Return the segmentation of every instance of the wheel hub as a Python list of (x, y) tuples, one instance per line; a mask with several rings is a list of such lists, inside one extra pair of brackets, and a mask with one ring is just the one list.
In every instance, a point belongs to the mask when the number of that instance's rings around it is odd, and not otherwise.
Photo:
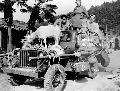
[(60, 85), (61, 83), (62, 85), (63, 79), (62, 81), (62, 77), (60, 73), (58, 73), (54, 76), (53, 81), (52, 83), (54, 88)]

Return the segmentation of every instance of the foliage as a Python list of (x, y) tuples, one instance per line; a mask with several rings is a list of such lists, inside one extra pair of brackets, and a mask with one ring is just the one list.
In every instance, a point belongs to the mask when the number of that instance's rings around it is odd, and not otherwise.
[(113, 1), (111, 2), (105, 2), (100, 6), (94, 6), (96, 7), (93, 6), (88, 10), (89, 14), (95, 14), (96, 16), (96, 20), (104, 29), (106, 27), (106, 23), (108, 25), (108, 29), (113, 29), (120, 24), (120, 0), (118, 0), (114, 2)]
[(4, 12), (4, 16), (5, 22), (9, 25), (7, 26), (11, 26), (13, 21), (13, 11), (14, 11), (16, 10), (11, 7), (13, 6), (15, 2), (10, 0), (5, 0), (2, 2), (0, 2), (0, 12)]
[(1, 3), (0, 1), (0, 11), (3, 12), (4, 12), (4, 3)]
[(42, 7), (42, 4), (50, 0), (38, 0), (37, 4), (36, 4), (32, 7), (27, 4), (26, 2), (21, 2), (23, 3), (19, 2), (21, 6), (23, 6), (27, 8), (25, 9), (21, 9), (21, 12), (25, 13), (28, 12), (30, 13), (30, 18), (28, 22), (28, 28), (31, 30), (35, 31), (36, 30), (34, 26), (36, 21), (40, 22), (38, 23), (44, 22), (44, 20), (45, 18), (48, 22), (53, 23), (54, 23), (55, 19), (54, 15), (53, 14), (53, 13), (57, 13), (53, 10), (59, 8), (55, 5), (48, 4), (47, 3), (45, 7)]
[[(12, 8), (14, 7), (11, 6), (15, 5), (13, 4), (20, 0), (5, 0), (1, 2), (0, 3), (0, 12), (4, 12), (4, 19), (7, 25), (8, 33), (8, 39), (7, 43), (8, 41), (7, 48), (7, 52), (13, 51), (12, 50), (13, 47), (12, 42), (12, 29), (11, 29), (13, 25), (13, 12), (16, 10)], [(21, 0), (21, 1), (22, 2), (26, 2), (26, 0)]]
[(12, 26), (13, 18), (13, 10), (12, 5), (13, 7), (14, 2), (12, 2), (9, 0), (5, 0), (4, 3), (4, 16), (5, 20), (8, 25), (8, 26)]

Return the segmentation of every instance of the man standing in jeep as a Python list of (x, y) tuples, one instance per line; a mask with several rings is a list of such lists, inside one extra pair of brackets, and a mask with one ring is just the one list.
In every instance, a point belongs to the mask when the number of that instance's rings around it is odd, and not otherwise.
[(88, 13), (85, 7), (81, 5), (81, 0), (76, 0), (76, 2), (77, 6), (75, 8), (73, 12), (74, 16), (70, 19), (70, 23), (72, 24), (73, 28), (73, 30), (77, 30), (77, 29), (81, 28), (82, 24), (82, 20), (86, 18), (88, 18)]
[(77, 14), (78, 13), (84, 13), (84, 15), (88, 17), (88, 13), (85, 7), (81, 5), (81, 0), (76, 0), (76, 2), (74, 2), (78, 5), (75, 7), (73, 12)]

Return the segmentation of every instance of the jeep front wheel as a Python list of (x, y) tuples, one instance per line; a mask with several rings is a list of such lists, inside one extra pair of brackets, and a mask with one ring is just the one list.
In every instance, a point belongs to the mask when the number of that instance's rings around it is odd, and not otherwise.
[(55, 65), (50, 66), (47, 71), (45, 75), (44, 83), (44, 87), (46, 90), (47, 91), (53, 91), (56, 89), (54, 88), (61, 87), (64, 85), (66, 75), (64, 69), (64, 67), (63, 66), (58, 64), (53, 64)]

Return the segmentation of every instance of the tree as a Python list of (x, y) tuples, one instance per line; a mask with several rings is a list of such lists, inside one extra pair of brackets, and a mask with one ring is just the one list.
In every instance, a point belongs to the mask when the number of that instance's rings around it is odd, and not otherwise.
[(55, 5), (48, 4), (47, 3), (45, 7), (41, 7), (43, 3), (50, 1), (51, 0), (38, 0), (38, 3), (36, 4), (32, 7), (26, 4), (26, 1), (25, 3), (21, 2), (23, 3), (19, 2), (19, 5), (26, 7), (26, 9), (21, 9), (21, 12), (26, 13), (24, 12), (29, 12), (30, 14), (30, 18), (28, 22), (28, 26), (29, 30), (35, 31), (36, 29), (34, 26), (36, 21), (40, 22), (38, 23), (44, 22), (44, 18), (45, 19), (49, 22), (47, 23), (51, 22), (49, 23), (54, 23), (55, 19), (54, 15), (53, 14), (53, 13), (57, 13), (53, 10), (59, 8)]
[(12, 35), (11, 31), (12, 32), (11, 28), (13, 21), (13, 13), (14, 9), (11, 7), (13, 6), (15, 2), (10, 0), (4, 0), (4, 1), (0, 3), (0, 11), (3, 12), (4, 12), (4, 17), (6, 24), (7, 22), (8, 30), (8, 39), (7, 52), (11, 51), (12, 49), (12, 37), (11, 33)]
[[(94, 6), (93, 8), (93, 6), (88, 10), (90, 14), (91, 13), (92, 13), (96, 15), (96, 19), (99, 24), (104, 28), (106, 27), (105, 24), (106, 26), (106, 22), (109, 30), (113, 29), (120, 24), (120, 0), (115, 0), (117, 1), (109, 2), (105, 2), (101, 5), (99, 6)], [(104, 22), (104, 19), (108, 21)]]
[[(2, 2), (0, 2), (0, 12), (3, 12), (4, 13), (4, 17), (6, 24), (7, 22), (8, 30), (8, 39), (7, 52), (10, 52), (12, 49), (12, 31), (11, 27), (13, 23), (13, 11), (14, 11), (16, 10), (11, 7), (16, 3), (18, 3), (18, 5), (22, 5), (26, 7), (27, 7), (27, 11), (31, 12), (30, 18), (28, 24), (29, 28), (32, 29), (33, 29), (33, 27), (35, 23), (36, 20), (40, 20), (38, 21), (41, 22), (43, 21), (41, 17), (39, 17), (39, 13), (41, 12), (39, 12), (41, 8), (38, 6), (42, 3), (44, 3), (48, 1), (53, 1), (51, 0), (37, 0), (38, 2), (38, 4), (33, 7), (28, 6), (26, 3), (28, 0), (5, 0)], [(55, 10), (51, 9), (50, 14)]]

